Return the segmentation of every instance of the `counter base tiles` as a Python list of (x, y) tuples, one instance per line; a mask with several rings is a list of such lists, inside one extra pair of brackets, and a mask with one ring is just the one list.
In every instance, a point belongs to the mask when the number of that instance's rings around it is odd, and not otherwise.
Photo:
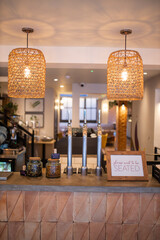
[(77, 240), (81, 239), (86, 240), (101, 240), (106, 239), (113, 240), (150, 239), (159, 240), (160, 232), (160, 193), (118, 193), (70, 192), (61, 192), (13, 191), (0, 191), (0, 207), (3, 206), (4, 211), (0, 211), (0, 240), (11, 240), (23, 240), (33, 239), (36, 240), (50, 240), (54, 239), (57, 240), (66, 239)]
[(45, 177), (45, 171), (40, 178), (22, 177), (19, 173), (15, 173), (6, 181), (0, 182), (0, 240), (26, 240), (30, 239), (39, 240), (61, 240), (65, 239), (70, 240), (107, 240), (136, 240), (138, 239), (143, 240), (150, 239), (159, 240), (160, 232), (160, 192), (159, 183), (150, 176), (150, 182), (109, 182), (104, 174), (100, 178), (92, 174), (85, 176), (81, 176), (81, 174), (75, 174), (69, 177), (65, 174), (61, 174), (61, 178), (51, 179)]

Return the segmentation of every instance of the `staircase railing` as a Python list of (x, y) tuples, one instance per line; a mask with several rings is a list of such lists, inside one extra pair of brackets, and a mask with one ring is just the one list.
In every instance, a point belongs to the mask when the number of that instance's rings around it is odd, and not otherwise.
[(7, 127), (8, 125), (8, 120), (12, 125), (16, 124), (17, 128), (21, 130), (24, 134), (24, 145), (26, 146), (27, 141), (26, 139), (26, 135), (30, 136), (31, 138), (31, 155), (33, 158), (34, 154), (34, 129), (31, 128), (32, 132), (31, 132), (27, 129), (22, 126), (11, 117), (6, 115), (8, 114), (4, 113), (6, 112), (2, 112), (0, 111), (1, 116), (3, 116), (3, 125)]

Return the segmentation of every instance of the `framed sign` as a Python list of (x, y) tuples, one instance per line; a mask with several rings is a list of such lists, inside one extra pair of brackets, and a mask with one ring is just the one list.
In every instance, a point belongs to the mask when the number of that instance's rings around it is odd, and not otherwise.
[(44, 99), (40, 98), (41, 99), (25, 99), (25, 112), (31, 112), (29, 113), (34, 112), (34, 113), (37, 112), (43, 112), (44, 110)]
[(35, 126), (34, 127), (39, 128), (43, 128), (44, 126), (44, 118), (43, 114), (39, 113), (26, 113), (25, 116), (25, 121), (27, 121), (30, 127), (33, 127), (33, 120), (35, 122)]
[(141, 151), (106, 151), (107, 161), (107, 179), (110, 180), (123, 180), (142, 181), (148, 181), (148, 173), (145, 155), (145, 153)]

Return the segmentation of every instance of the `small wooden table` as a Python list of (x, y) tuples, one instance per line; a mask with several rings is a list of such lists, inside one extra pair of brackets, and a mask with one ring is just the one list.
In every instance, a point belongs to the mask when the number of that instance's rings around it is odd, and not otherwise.
[[(42, 157), (43, 167), (45, 167), (46, 161), (45, 157), (45, 153), (46, 151), (45, 146), (49, 144), (54, 144), (55, 142), (54, 138), (53, 140), (49, 141), (35, 140), (34, 139), (34, 144), (42, 144)], [(31, 144), (31, 141), (28, 142)]]

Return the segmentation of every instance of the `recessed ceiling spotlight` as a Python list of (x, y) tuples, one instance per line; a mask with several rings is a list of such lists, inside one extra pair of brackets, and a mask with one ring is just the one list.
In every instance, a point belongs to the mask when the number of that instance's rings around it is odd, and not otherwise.
[(55, 78), (54, 81), (57, 82), (58, 80), (59, 79)]
[(60, 85), (60, 88), (63, 88), (64, 86), (65, 85)]
[(147, 75), (147, 72), (142, 73), (145, 75)]
[(70, 75), (66, 75), (65, 77), (66, 79), (70, 79)]

